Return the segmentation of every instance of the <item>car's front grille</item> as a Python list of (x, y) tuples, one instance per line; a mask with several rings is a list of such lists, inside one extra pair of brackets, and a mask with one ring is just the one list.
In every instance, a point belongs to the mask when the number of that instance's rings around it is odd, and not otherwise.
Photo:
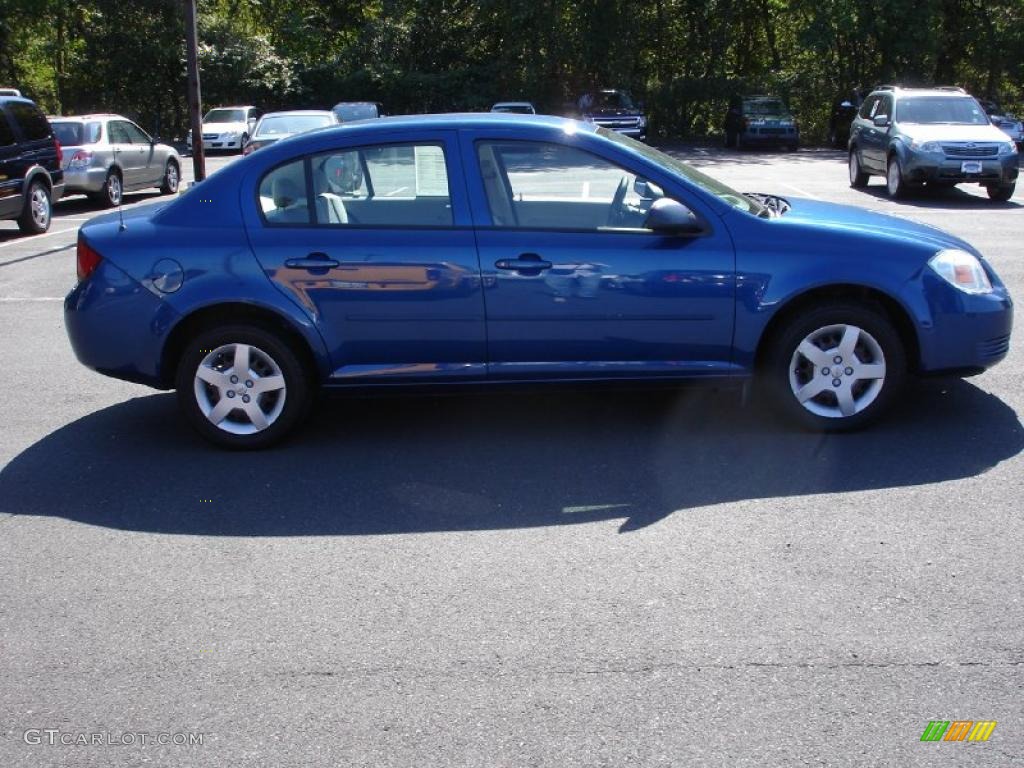
[(1000, 358), (1006, 355), (1009, 349), (1010, 335), (1007, 334), (978, 343), (977, 347), (979, 355), (982, 359), (989, 360)]
[(219, 134), (214, 133), (208, 134), (203, 133), (203, 139), (208, 141), (211, 140), (215, 140), (219, 138)]
[(636, 128), (639, 124), (639, 117), (619, 119), (597, 118), (594, 121), (597, 125), (611, 129), (624, 128)]
[(943, 149), (946, 155), (950, 157), (992, 157), (997, 155), (998, 151), (998, 145), (994, 144), (943, 144)]

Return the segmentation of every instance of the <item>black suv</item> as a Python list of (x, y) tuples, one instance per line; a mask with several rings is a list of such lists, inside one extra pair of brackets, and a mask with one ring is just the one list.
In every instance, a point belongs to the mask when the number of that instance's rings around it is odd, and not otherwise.
[(52, 203), (60, 198), (63, 192), (62, 151), (46, 117), (31, 100), (15, 97), (0, 97), (0, 219), (16, 219), (22, 232), (34, 234), (45, 232), (50, 226)]

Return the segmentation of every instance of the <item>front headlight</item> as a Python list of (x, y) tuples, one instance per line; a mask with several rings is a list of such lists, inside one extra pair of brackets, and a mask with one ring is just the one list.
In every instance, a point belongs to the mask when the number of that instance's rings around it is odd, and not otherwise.
[(928, 262), (929, 267), (950, 284), (963, 291), (970, 294), (986, 294), (992, 292), (992, 286), (986, 273), (980, 262), (973, 254), (957, 249), (948, 249), (937, 252)]
[(941, 153), (943, 150), (939, 142), (933, 141), (920, 142), (916, 141), (911, 141), (910, 145), (913, 150), (928, 153)]
[(1012, 141), (1003, 143), (999, 145), (999, 155), (1008, 155), (1017, 154), (1018, 150), (1015, 143)]

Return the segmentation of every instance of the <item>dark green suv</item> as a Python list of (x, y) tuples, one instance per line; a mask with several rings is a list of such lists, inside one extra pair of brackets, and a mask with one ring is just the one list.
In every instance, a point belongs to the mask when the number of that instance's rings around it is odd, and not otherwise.
[(851, 187), (865, 187), (871, 175), (885, 176), (889, 197), (900, 197), (913, 187), (925, 184), (950, 187), (962, 183), (976, 183), (986, 187), (989, 197), (997, 201), (1007, 201), (1013, 196), (1018, 170), (1018, 149), (1003, 132), (993, 126), (981, 105), (962, 89), (946, 87), (925, 89), (882, 86), (868, 95), (852, 125), (849, 142), (849, 175)]

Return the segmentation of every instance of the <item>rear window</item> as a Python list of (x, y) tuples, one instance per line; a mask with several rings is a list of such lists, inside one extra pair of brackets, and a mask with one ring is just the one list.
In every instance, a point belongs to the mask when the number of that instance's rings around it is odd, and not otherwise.
[(102, 138), (102, 124), (98, 122), (83, 123), (75, 121), (55, 122), (51, 124), (55, 135), (63, 146), (74, 146), (97, 143)]
[(335, 106), (333, 110), (340, 121), (345, 122), (350, 122), (369, 119), (374, 119), (379, 117), (378, 109), (376, 104), (368, 103), (363, 104), (357, 103), (352, 103), (348, 104), (342, 103)]
[(256, 137), (280, 137), (305, 132), (330, 125), (334, 122), (331, 116), (325, 115), (285, 115), (264, 117), (256, 133)]
[(44, 114), (34, 105), (28, 102), (13, 101), (8, 103), (7, 108), (9, 114), (20, 128), (25, 140), (34, 141), (48, 138), (51, 134), (50, 126)]

